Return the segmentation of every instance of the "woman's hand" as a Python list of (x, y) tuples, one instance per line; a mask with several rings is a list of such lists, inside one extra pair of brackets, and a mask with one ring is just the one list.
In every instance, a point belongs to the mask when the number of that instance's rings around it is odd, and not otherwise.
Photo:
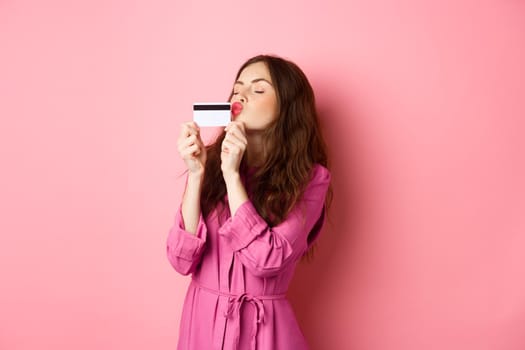
[(247, 146), (247, 141), (244, 124), (239, 121), (233, 121), (225, 128), (226, 135), (222, 143), (221, 154), (221, 168), (225, 181), (228, 182), (228, 179), (239, 174), (239, 167), (243, 156)]
[(202, 176), (204, 172), (207, 155), (206, 148), (200, 136), (200, 130), (198, 126), (195, 122), (182, 123), (178, 141), (178, 151), (180, 156), (184, 161), (191, 176), (192, 175), (197, 175)]

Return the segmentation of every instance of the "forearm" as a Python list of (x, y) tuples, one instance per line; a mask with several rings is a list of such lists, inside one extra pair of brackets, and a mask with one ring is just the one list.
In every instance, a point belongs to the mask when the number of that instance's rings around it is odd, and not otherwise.
[(196, 175), (189, 173), (185, 191), (183, 198), (182, 205), (182, 215), (184, 223), (185, 230), (193, 234), (196, 234), (199, 218), (201, 213), (200, 200), (201, 191), (202, 189), (203, 175)]
[(313, 171), (312, 177), (301, 198), (294, 206), (283, 221), (276, 225), (269, 225), (260, 215), (250, 201), (243, 203), (237, 210), (235, 216), (225, 222), (219, 229), (219, 233), (232, 250), (236, 252), (242, 264), (254, 275), (262, 277), (274, 276), (287, 267), (290, 262), (294, 261), (308, 249), (309, 243), (309, 237), (315, 238), (323, 226), (324, 220), (324, 209), (326, 194), (330, 184), (330, 172), (322, 166), (316, 166)]
[(248, 200), (248, 196), (238, 173), (236, 173), (229, 176), (225, 176), (225, 181), (227, 190), (228, 200), (231, 216), (233, 217), (237, 211), (237, 210), (242, 204)]

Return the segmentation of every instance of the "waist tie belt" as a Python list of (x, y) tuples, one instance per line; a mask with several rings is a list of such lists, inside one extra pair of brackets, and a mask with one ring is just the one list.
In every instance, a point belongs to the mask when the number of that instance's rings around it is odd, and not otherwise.
[(244, 303), (250, 303), (254, 306), (256, 310), (253, 325), (253, 330), (251, 342), (251, 349), (256, 350), (256, 345), (258, 329), (258, 325), (264, 322), (264, 307), (263, 300), (269, 300), (286, 299), (286, 294), (267, 295), (255, 296), (247, 293), (239, 294), (233, 294), (206, 287), (201, 285), (196, 281), (192, 279), (192, 282), (196, 288), (219, 296), (228, 297), (228, 307), (224, 315), (225, 318), (232, 318), (236, 321), (234, 324), (234, 337), (233, 348), (234, 350), (238, 349), (238, 345), (240, 337), (241, 319), (240, 310)]

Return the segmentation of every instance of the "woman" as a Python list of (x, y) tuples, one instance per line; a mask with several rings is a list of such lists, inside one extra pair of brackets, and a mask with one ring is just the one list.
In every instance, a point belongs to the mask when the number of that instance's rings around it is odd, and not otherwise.
[(187, 167), (188, 176), (181, 206), (167, 240), (167, 252), (170, 263), (181, 274), (193, 274), (185, 300), (181, 321), (178, 349), (245, 349), (300, 350), (308, 347), (285, 295), (298, 261), (307, 252), (320, 230), (324, 221), (325, 203), (330, 184), (326, 153), (318, 122), (313, 91), (305, 75), (294, 63), (275, 56), (262, 55), (252, 58), (242, 65), (236, 77), (230, 99), (234, 109), (234, 119), (212, 145), (205, 147), (199, 134), (199, 127), (193, 122), (184, 123), (178, 140), (178, 150)]

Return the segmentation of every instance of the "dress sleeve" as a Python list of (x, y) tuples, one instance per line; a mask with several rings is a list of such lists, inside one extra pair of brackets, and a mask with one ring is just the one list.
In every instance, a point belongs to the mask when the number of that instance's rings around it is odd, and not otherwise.
[(307, 239), (312, 230), (320, 230), (324, 219), (324, 206), (326, 194), (330, 181), (330, 174), (328, 170), (320, 165), (316, 165), (313, 170), (312, 177), (301, 199), (295, 206), (284, 221), (271, 228), (258, 213), (252, 203), (248, 200), (241, 205), (234, 216), (228, 219), (219, 230), (219, 234), (227, 243), (245, 267), (255, 275), (261, 277), (268, 277), (276, 275), (286, 267), (289, 263), (294, 261), (304, 253), (308, 247)]
[(180, 208), (176, 215), (174, 224), (169, 232), (167, 240), (167, 255), (169, 261), (176, 271), (184, 275), (187, 275), (194, 272), (201, 260), (205, 247), (207, 233), (207, 229), (201, 213), (199, 220), (196, 233), (195, 235), (185, 230), (181, 208)]

